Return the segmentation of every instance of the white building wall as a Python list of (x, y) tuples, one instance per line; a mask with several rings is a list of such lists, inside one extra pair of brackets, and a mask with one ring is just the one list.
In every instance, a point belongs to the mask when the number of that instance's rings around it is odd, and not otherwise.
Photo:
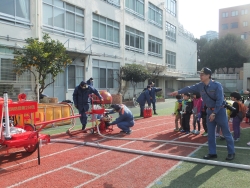
[(250, 88), (250, 73), (249, 75), (250, 69), (250, 63), (244, 63), (243, 66), (243, 91), (244, 91)]
[[(73, 51), (81, 53), (84, 51), (88, 53), (99, 54), (99, 56), (94, 55), (86, 56), (82, 59), (80, 55), (76, 55), (74, 63), (77, 64), (83, 64), (85, 67), (84, 81), (93, 76), (92, 67), (93, 60), (102, 60), (116, 62), (122, 66), (128, 63), (136, 63), (146, 65), (146, 63), (153, 63), (163, 65), (166, 63), (166, 50), (168, 50), (176, 53), (176, 72), (179, 72), (176, 77), (181, 76), (181, 72), (186, 73), (195, 73), (196, 71), (197, 64), (196, 43), (182, 36), (178, 35), (178, 1), (177, 2), (176, 18), (167, 12), (164, 7), (165, 5), (164, 1), (160, 0), (145, 0), (144, 8), (145, 14), (144, 19), (141, 19), (136, 16), (129, 13), (125, 10), (125, 0), (120, 0), (120, 7), (115, 7), (104, 1), (100, 0), (65, 0), (63, 1), (83, 9), (84, 9), (84, 40), (78, 39), (49, 32), (50, 36), (54, 39), (57, 39), (62, 42), (69, 51)], [(42, 38), (43, 28), (43, 0), (39, 1), (30, 1), (30, 12), (31, 28), (24, 28), (16, 26), (12, 26), (8, 24), (0, 22), (0, 28), (2, 28), (0, 34), (0, 44), (15, 46), (22, 46), (26, 43), (20, 41), (30, 37), (35, 37)], [(109, 46), (97, 44), (92, 41), (93, 25), (93, 13), (97, 14), (120, 23), (120, 48), (116, 48)], [(125, 50), (125, 27), (128, 26), (134, 28), (144, 33), (144, 53), (139, 53)], [(163, 20), (162, 29), (148, 22), (148, 6), (149, 2), (163, 10)], [(162, 39), (162, 58), (152, 56), (148, 55), (148, 34), (161, 39)], [(166, 39), (166, 21), (170, 23), (176, 27), (176, 43)], [(159, 83), (159, 87), (165, 88), (165, 80), (168, 80), (168, 78), (173, 76), (164, 71), (165, 76), (160, 77)], [(65, 90), (65, 98), (61, 98), (58, 100), (72, 99), (73, 89)], [(7, 36), (22, 40), (18, 41), (14, 41), (3, 39), (3, 36)], [(115, 94), (116, 90), (111, 88), (111, 92)], [(142, 90), (140, 88), (135, 92), (137, 93)], [(67, 81), (65, 72), (65, 82)], [(105, 88), (96, 88), (99, 89), (107, 89)], [(52, 89), (50, 92), (53, 95)]]

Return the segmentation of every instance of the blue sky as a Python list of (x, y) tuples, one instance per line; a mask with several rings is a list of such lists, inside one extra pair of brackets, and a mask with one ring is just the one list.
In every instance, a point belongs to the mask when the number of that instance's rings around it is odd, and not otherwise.
[[(206, 31), (211, 30), (219, 32), (218, 31), (218, 19), (219, 9), (224, 8), (235, 6), (243, 5), (246, 4), (250, 4), (250, 0), (178, 0), (179, 6), (179, 22), (183, 25), (185, 29), (192, 33), (193, 33), (195, 38), (200, 38), (200, 36), (206, 34)], [(250, 10), (248, 10), (248, 13), (250, 17)]]

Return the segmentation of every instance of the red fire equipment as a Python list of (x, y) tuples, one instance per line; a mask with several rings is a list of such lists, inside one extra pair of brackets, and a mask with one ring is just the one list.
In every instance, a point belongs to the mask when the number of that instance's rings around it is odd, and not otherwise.
[(144, 118), (152, 117), (152, 108), (148, 107), (145, 107), (143, 113)]
[[(27, 152), (32, 153), (38, 149), (38, 164), (40, 164), (40, 156), (39, 143), (42, 142), (46, 144), (50, 142), (50, 136), (48, 135), (38, 133), (47, 125), (51, 123), (68, 119), (79, 117), (79, 115), (75, 116), (72, 116), (65, 118), (58, 119), (51, 121), (36, 123), (36, 117), (34, 120), (34, 125), (28, 124), (24, 124), (24, 121), (20, 121), (19, 124), (15, 121), (15, 117), (20, 114), (24, 115), (25, 114), (29, 114), (29, 117), (35, 117), (34, 115), (38, 109), (38, 105), (36, 101), (26, 101), (26, 95), (23, 93), (18, 95), (19, 101), (15, 102), (8, 98), (7, 92), (4, 93), (4, 98), (0, 98), (0, 147), (1, 149), (5, 148), (8, 154), (9, 149), (23, 147)], [(41, 126), (37, 131), (36, 126)]]

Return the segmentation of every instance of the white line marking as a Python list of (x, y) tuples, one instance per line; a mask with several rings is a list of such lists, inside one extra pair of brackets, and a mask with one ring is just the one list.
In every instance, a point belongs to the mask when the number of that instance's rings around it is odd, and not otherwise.
[(76, 171), (87, 174), (98, 177), (101, 175), (97, 174), (86, 171), (76, 168), (68, 166), (66, 167), (64, 167), (75, 171)]

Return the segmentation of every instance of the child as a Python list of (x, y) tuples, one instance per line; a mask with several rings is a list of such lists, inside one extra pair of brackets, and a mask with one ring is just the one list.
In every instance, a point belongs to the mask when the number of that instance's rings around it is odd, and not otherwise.
[(236, 110), (233, 110), (230, 116), (232, 119), (233, 117), (233, 122), (234, 140), (236, 142), (238, 142), (240, 138), (240, 126), (241, 120), (237, 115), (239, 112), (239, 106), (238, 102), (241, 102), (241, 98), (240, 94), (236, 92), (232, 92), (230, 95), (232, 101), (234, 101), (233, 106)]
[(203, 100), (202, 103), (202, 108), (201, 112), (202, 124), (205, 131), (202, 135), (203, 136), (208, 136), (207, 125), (206, 120), (207, 122), (207, 113), (206, 112), (207, 108), (205, 103), (204, 102)]
[(190, 94), (189, 93), (185, 93), (183, 97), (182, 106), (182, 124), (183, 130), (180, 132), (185, 132), (185, 134), (189, 134), (190, 132), (190, 117), (192, 113), (193, 104), (190, 98)]
[[(201, 93), (194, 93), (193, 96), (193, 123), (194, 131), (193, 129), (192, 133), (197, 135), (200, 134), (200, 122), (201, 112), (202, 100), (200, 94)], [(198, 125), (198, 130), (196, 130), (196, 122)]]
[[(175, 103), (174, 116), (175, 114), (175, 127), (174, 131), (177, 131), (182, 130), (181, 117), (181, 113), (180, 113), (182, 109), (182, 96), (179, 94), (177, 95), (176, 96), (177, 101)], [(180, 127), (179, 129), (178, 125), (178, 121), (179, 121)]]

